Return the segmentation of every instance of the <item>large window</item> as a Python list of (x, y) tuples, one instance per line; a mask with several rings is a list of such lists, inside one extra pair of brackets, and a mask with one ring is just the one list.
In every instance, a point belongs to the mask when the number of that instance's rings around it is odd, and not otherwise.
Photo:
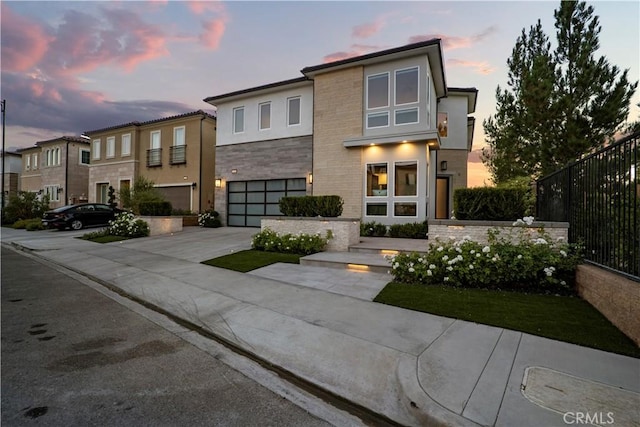
[(444, 112), (438, 112), (437, 119), (437, 126), (440, 137), (448, 137), (448, 113)]
[(400, 105), (414, 103), (418, 102), (419, 84), (419, 71), (418, 67), (402, 70), (397, 70), (395, 73), (395, 104)]
[(388, 180), (388, 165), (385, 163), (379, 163), (375, 164), (367, 164), (366, 179), (367, 186), (366, 195), (369, 196), (387, 196)]
[(185, 126), (180, 126), (182, 127), (175, 127), (173, 131), (174, 132), (173, 139), (174, 137), (173, 145), (176, 146), (181, 146), (185, 145)]
[(294, 97), (292, 98), (288, 98), (287, 122), (288, 126), (300, 125), (301, 121), (301, 97)]
[(106, 142), (106, 158), (111, 158), (115, 157), (115, 137), (107, 137)]
[(131, 153), (131, 134), (126, 134), (121, 136), (121, 156), (129, 156)]
[(389, 106), (389, 76), (388, 72), (383, 74), (373, 75), (367, 77), (367, 109), (371, 109), (387, 107)]
[(399, 162), (395, 164), (395, 196), (417, 196), (417, 162)]
[(101, 143), (100, 139), (95, 139), (97, 140), (93, 140), (92, 148), (92, 152), (93, 152), (92, 156), (94, 160), (100, 159), (100, 155), (101, 147), (100, 148)]
[(233, 132), (236, 133), (240, 133), (244, 132), (244, 107), (233, 108)]
[(152, 131), (150, 135), (150, 149), (160, 149), (161, 147), (161, 131)]
[(271, 102), (259, 104), (259, 130), (265, 130), (270, 129), (271, 125)]
[(58, 202), (60, 200), (59, 195), (59, 189), (60, 189), (58, 185), (48, 185), (44, 186), (44, 194), (48, 196), (50, 201), (54, 202)]

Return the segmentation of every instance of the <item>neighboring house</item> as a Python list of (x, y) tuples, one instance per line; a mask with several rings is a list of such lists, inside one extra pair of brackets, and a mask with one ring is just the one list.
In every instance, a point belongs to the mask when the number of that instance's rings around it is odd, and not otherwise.
[(0, 156), (2, 156), (3, 168), (2, 172), (4, 177), (4, 188), (5, 204), (9, 197), (18, 193), (20, 189), (20, 178), (22, 171), (22, 159), (20, 153), (10, 152), (0, 152)]
[(35, 146), (20, 150), (23, 169), (21, 179), (21, 190), (35, 192), (49, 197), (49, 207), (54, 208), (69, 204), (79, 203), (87, 200), (89, 169), (89, 144), (87, 140), (79, 137), (71, 136), (63, 136), (55, 139), (37, 142)]
[[(228, 225), (259, 226), (259, 216), (277, 214), (277, 199), (286, 193), (281, 187), (291, 179), (307, 178), (306, 191), (294, 180), (295, 192), (319, 195), (338, 194), (344, 199), (343, 216), (387, 224), (422, 221), (428, 218), (445, 218), (450, 216), (453, 189), (466, 186), (467, 160), (473, 137), (473, 119), (467, 116), (475, 110), (477, 89), (447, 89), (441, 42), (436, 39), (343, 60), (304, 68), (301, 72), (306, 77), (207, 98), (204, 100), (218, 108), (218, 129), (216, 175), (223, 184), (216, 192), (216, 208), (225, 214)], [(292, 128), (288, 113), (289, 99), (301, 98), (300, 126)], [(295, 140), (299, 145), (286, 146)]]
[(216, 118), (200, 110), (195, 112), (144, 122), (133, 122), (106, 128), (85, 132), (91, 141), (91, 163), (89, 181), (89, 200), (104, 203), (108, 202), (108, 190), (111, 185), (118, 193), (123, 188), (133, 186), (137, 178), (142, 176), (152, 181), (158, 189), (172, 205), (174, 209), (187, 210), (195, 212), (203, 211), (213, 207), (214, 187), (214, 171), (212, 166), (215, 161), (215, 137)]
[(204, 100), (217, 107), (218, 124), (215, 168), (218, 188), (216, 188), (215, 207), (226, 224), (234, 226), (260, 226), (261, 216), (280, 214), (278, 202), (281, 197), (311, 194), (310, 178), (313, 166), (312, 160), (313, 150), (313, 82), (303, 77), (208, 98)]

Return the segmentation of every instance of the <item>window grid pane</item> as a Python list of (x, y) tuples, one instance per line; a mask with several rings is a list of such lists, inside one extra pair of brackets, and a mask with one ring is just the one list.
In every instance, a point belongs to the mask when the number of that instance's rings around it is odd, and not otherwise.
[(383, 113), (375, 113), (367, 115), (367, 128), (385, 127), (389, 125), (389, 115), (388, 111)]
[(417, 163), (413, 162), (408, 162), (404, 163), (395, 163), (395, 196), (417, 196)]
[(418, 67), (406, 70), (396, 71), (395, 78), (395, 101), (396, 105), (412, 103), (418, 102), (418, 96), (419, 76)]
[(388, 74), (383, 74), (381, 75), (369, 76), (367, 82), (367, 108), (370, 109), (383, 107), (387, 107), (389, 104), (389, 78)]

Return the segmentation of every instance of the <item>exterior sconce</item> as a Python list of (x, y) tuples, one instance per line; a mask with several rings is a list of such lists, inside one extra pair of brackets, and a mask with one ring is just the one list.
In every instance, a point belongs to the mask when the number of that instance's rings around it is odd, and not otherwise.
[(311, 173), (309, 173), (308, 182), (309, 184), (313, 184), (313, 174)]
[(232, 169), (231, 172), (233, 174), (237, 174), (237, 169)]
[(448, 166), (448, 165), (447, 161), (441, 161), (440, 163), (440, 167), (441, 171), (446, 171)]
[(215, 187), (217, 188), (221, 188), (222, 184), (222, 179), (218, 178), (216, 178), (215, 181)]
[(58, 187), (57, 191), (58, 193), (62, 193), (63, 192), (63, 188), (59, 187)]
[(197, 185), (197, 184), (196, 182), (192, 182), (191, 187), (193, 188), (191, 189), (196, 189)]

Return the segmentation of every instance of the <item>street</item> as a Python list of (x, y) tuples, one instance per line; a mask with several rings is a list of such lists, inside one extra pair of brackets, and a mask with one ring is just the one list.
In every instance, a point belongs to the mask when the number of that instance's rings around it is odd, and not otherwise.
[(1, 295), (2, 313), (2, 380), (1, 421), (4, 426), (29, 425), (65, 425), (234, 426), (323, 426), (328, 424), (219, 361), (215, 357), (73, 278), (13, 250), (2, 247)]

